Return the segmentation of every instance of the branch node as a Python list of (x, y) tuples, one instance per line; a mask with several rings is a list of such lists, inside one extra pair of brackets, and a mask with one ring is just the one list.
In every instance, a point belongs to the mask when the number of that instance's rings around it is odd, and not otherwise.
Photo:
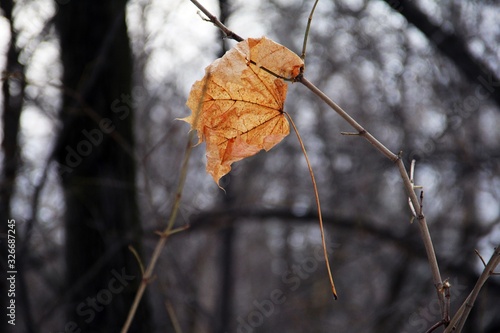
[(143, 277), (142, 280), (145, 285), (151, 284), (157, 277), (155, 274), (154, 276), (150, 277)]
[(167, 238), (172, 235), (185, 230), (189, 228), (191, 226), (188, 224), (185, 225), (174, 229), (168, 229), (164, 231), (155, 231), (155, 234), (159, 235), (162, 238)]
[(198, 10), (197, 13), (198, 17), (199, 15), (200, 17), (203, 21), (210, 22), (212, 21), (207, 17), (204, 17), (201, 12), (201, 11)]
[(159, 238), (166, 238), (168, 237), (168, 233), (161, 231), (155, 231), (154, 233), (159, 236), (161, 237)]
[(294, 78), (291, 79), (292, 83), (299, 82), (301, 82), (304, 76), (303, 71), (304, 73), (304, 66), (300, 69), (300, 73)]
[(449, 279), (445, 279), (442, 284), (437, 287), (438, 291), (441, 292), (446, 293), (451, 287), (451, 282), (450, 284)]
[(393, 161), (396, 163), (398, 163), (399, 160), (402, 160), (403, 151), (401, 149), (401, 152), (400, 150), (396, 156), (396, 159)]

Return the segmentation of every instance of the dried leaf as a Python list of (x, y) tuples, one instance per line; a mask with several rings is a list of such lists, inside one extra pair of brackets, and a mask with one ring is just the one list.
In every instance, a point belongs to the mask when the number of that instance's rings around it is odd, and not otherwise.
[(290, 79), (296, 78), (303, 68), (303, 60), (285, 47), (263, 37), (258, 39), (250, 38), (241, 42), (206, 68), (204, 78), (194, 83), (186, 105), (193, 111), (191, 115), (182, 119), (190, 124), (198, 133), (199, 142), (206, 141), (207, 170), (218, 184), (221, 177), (230, 172), (232, 163), (253, 155), (263, 149), (267, 151), (273, 147), (289, 134), (289, 124), (283, 113), (283, 109), (287, 91), (287, 84), (280, 77)]

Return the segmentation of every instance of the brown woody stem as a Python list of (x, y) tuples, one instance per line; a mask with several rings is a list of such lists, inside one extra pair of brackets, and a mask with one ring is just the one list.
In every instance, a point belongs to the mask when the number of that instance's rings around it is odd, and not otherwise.
[[(363, 137), (370, 143), (381, 153), (398, 166), (407, 194), (411, 200), (413, 207), (419, 207), (420, 205), (418, 198), (414, 190), (413, 185), (400, 156), (393, 153), (384, 145), (374, 137), (362, 126), (318, 88), (303, 76), (299, 76), (296, 80), (304, 85), (322, 100), (346, 121)], [(445, 300), (442, 285), (442, 281), (431, 237), (427, 226), (426, 219), (421, 209), (415, 210), (421, 212), (417, 215), (419, 227), (426, 251), (427, 256), (431, 270), (435, 287), (437, 292), (442, 314), (445, 317)]]

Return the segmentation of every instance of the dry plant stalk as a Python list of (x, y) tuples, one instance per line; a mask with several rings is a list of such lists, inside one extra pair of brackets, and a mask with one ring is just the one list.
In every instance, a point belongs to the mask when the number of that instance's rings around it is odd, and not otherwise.
[[(175, 194), (174, 201), (166, 228), (162, 232), (158, 232), (160, 238), (157, 243), (148, 265), (145, 270), (139, 287), (132, 305), (130, 309), (125, 323), (120, 333), (126, 333), (129, 329), (146, 288), (153, 277), (153, 273), (160, 255), (166, 244), (169, 236), (176, 233), (187, 229), (187, 226), (174, 229), (174, 224), (178, 214), (179, 209), (185, 182), (187, 177), (188, 165), (192, 150), (194, 146), (193, 143), (195, 135), (194, 131), (189, 132), (184, 158), (181, 165), (181, 172), (178, 185)], [(197, 115), (201, 106), (201, 99), (198, 106), (198, 111), (193, 118), (193, 122), (195, 125), (198, 121)], [(202, 89), (206, 92), (206, 86)]]

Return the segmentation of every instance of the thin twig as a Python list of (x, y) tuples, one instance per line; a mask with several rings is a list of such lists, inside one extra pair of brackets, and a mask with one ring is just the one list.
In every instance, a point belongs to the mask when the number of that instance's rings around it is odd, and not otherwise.
[(431, 333), (433, 332), (438, 328), (443, 325), (444, 325), (444, 324), (443, 320), (440, 321), (431, 326), (425, 333)]
[[(147, 286), (150, 282), (153, 276), (153, 272), (157, 262), (169, 236), (174, 232), (186, 230), (182, 228), (173, 229), (175, 221), (177, 217), (180, 205), (182, 194), (187, 176), (189, 158), (190, 158), (193, 147), (193, 141), (195, 137), (195, 131), (190, 131), (188, 137), (184, 158), (181, 167), (181, 172), (178, 185), (175, 194), (174, 202), (166, 228), (162, 232), (152, 255), (151, 260), (145, 271), (140, 285), (137, 292), (136, 296), (130, 309), (125, 323), (120, 333), (126, 333), (129, 329), (143, 295)], [(199, 117), (198, 116), (201, 108), (202, 100), (200, 100), (192, 127), (195, 127)], [(205, 83), (201, 96), (205, 95), (207, 85)], [(209, 81), (210, 76), (208, 75), (206, 83)]]
[(311, 164), (308, 157), (305, 147), (298, 130), (290, 115), (285, 112), (285, 114), (288, 118), (296, 134), (308, 167), (312, 182), (314, 190), (315, 197), (321, 234), (322, 244), (326, 266), (333, 294), (335, 299), (338, 299), (337, 294), (330, 267), (326, 244), (323, 222), (320, 203), (319, 194), (317, 186)]
[(301, 57), (304, 62), (305, 62), (306, 53), (306, 49), (309, 33), (313, 15), (319, 0), (316, 0), (309, 15), (305, 33), (304, 36), (303, 46), (302, 51)]
[[(381, 153), (393, 162), (395, 162), (399, 170), (408, 196), (410, 197), (413, 207), (419, 207), (420, 205), (418, 197), (415, 193), (413, 184), (406, 170), (403, 162), (400, 156), (393, 153), (384, 145), (374, 137), (345, 111), (333, 101), (325, 94), (302, 75), (297, 78), (297, 81), (301, 83), (309, 89), (329, 106), (346, 121), (363, 137), (377, 149)], [(419, 222), (419, 227), (424, 244), (434, 283), (437, 293), (442, 314), (444, 317), (444, 295), (442, 291), (442, 281), (433, 245), (424, 214), (421, 212), (417, 217)]]
[(144, 266), (139, 254), (136, 250), (132, 245), (129, 245), (128, 248), (132, 253), (136, 259), (139, 265), (141, 272), (142, 276), (144, 276), (144, 272), (145, 272)]
[(489, 277), (492, 276), (495, 269), (500, 263), (500, 244), (499, 244), (492, 255), (470, 294), (469, 295), (456, 313), (444, 333), (460, 333), (473, 307), (479, 293), (482, 287)]
[(182, 166), (182, 170), (178, 187), (176, 192), (174, 204), (171, 213), (167, 226), (162, 233), (162, 236), (159, 240), (155, 248), (150, 261), (145, 271), (140, 285), (133, 303), (131, 307), (126, 321), (121, 331), (123, 333), (127, 332), (131, 324), (143, 295), (147, 286), (150, 282), (153, 275), (154, 269), (162, 251), (166, 244), (167, 239), (177, 216), (183, 189), (187, 172), (187, 164), (192, 148), (192, 143), (194, 136), (194, 131), (189, 133), (188, 146), (186, 150), (185, 157)]
[(172, 325), (175, 333), (182, 333), (182, 330), (177, 316), (175, 312), (175, 309), (171, 302), (167, 300), (165, 304), (167, 311), (171, 320)]
[(357, 131), (359, 135), (364, 137), (367, 140), (378, 150), (385, 156), (391, 160), (391, 161), (395, 162), (400, 158), (396, 155), (387, 148), (368, 132), (344, 110), (334, 102), (330, 98), (303, 76), (298, 76), (296, 81), (301, 83), (305, 86), (321, 99), (336, 112)]
[(483, 264), (483, 266), (487, 267), (485, 266), (487, 265), (485, 261), (477, 249), (473, 250), (475, 251), (475, 253), (480, 259)]
[(195, 0), (189, 0), (205, 14), (210, 22), (211, 22), (221, 30), (225, 34), (227, 38), (236, 40), (237, 42), (243, 41), (243, 38), (238, 35), (229, 29), (215, 16), (197, 1)]
[(339, 133), (342, 135), (347, 136), (358, 136), (361, 134), (357, 132), (347, 132), (343, 131)]
[[(410, 167), (410, 181), (412, 185), (413, 189), (417, 189), (417, 188), (421, 189), (424, 187), (415, 185), (414, 178), (414, 176), (415, 166), (416, 162), (414, 158), (411, 162)], [(415, 208), (412, 203), (410, 196), (408, 199), (409, 206), (412, 213), (411, 219), (410, 220), (410, 224), (413, 223), (414, 219), (418, 216), (417, 215)]]
[[(442, 318), (444, 318), (444, 303), (445, 303), (441, 276), (432, 240), (428, 228), (425, 215), (421, 211), (417, 218), (419, 228), (426, 252), (427, 257), (437, 294), (441, 310)], [(410, 197), (413, 207), (419, 207), (419, 202), (412, 183), (405, 168), (403, 161), (399, 156), (396, 163), (405, 187), (408, 196)]]

